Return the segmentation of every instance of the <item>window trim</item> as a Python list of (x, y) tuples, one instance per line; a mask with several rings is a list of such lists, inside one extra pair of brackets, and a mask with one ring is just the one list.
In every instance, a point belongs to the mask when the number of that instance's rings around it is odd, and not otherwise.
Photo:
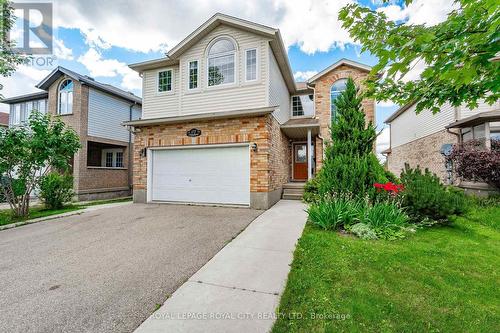
[[(155, 86), (156, 94), (159, 95), (163, 95), (174, 94), (175, 88), (175, 81), (174, 68), (170, 67), (166, 67), (168, 68), (162, 68), (156, 71), (156, 77)], [(160, 91), (159, 88), (159, 76), (161, 72), (167, 72), (170, 71), (171, 73), (171, 88), (170, 90)]]
[[(330, 106), (329, 110), (330, 118), (330, 124), (333, 120), (332, 113), (333, 102), (332, 104), (332, 89), (335, 84), (340, 81), (345, 80), (346, 84), (349, 77), (342, 77), (340, 78), (339, 78), (330, 85), (329, 92), (329, 98)], [(340, 92), (346, 91), (345, 90), (345, 89), (341, 91)]]
[[(57, 91), (57, 109), (56, 111), (58, 116), (62, 116), (71, 115), (74, 113), (73, 110), (75, 96), (74, 95), (74, 80), (69, 78), (65, 78), (59, 83)], [(61, 87), (66, 81), (69, 81), (73, 83), (72, 98), (71, 108), (71, 112), (65, 113), (61, 113)]]
[[(125, 169), (125, 149), (123, 148), (105, 148), (101, 150), (101, 167), (99, 168), (116, 169)], [(113, 166), (110, 167), (106, 166), (106, 157), (107, 153), (111, 153), (113, 154), (112, 161)], [(121, 152), (123, 157), (122, 158), (122, 162), (123, 166), (119, 167), (116, 166), (117, 156), (117, 152)]]
[[(187, 66), (186, 64), (187, 70), (187, 83), (186, 88), (187, 86), (187, 91), (191, 92), (198, 91), (201, 89), (201, 62), (199, 58), (194, 58), (196, 59), (191, 59), (187, 61)], [(198, 83), (196, 88), (190, 88), (190, 64), (193, 62), (197, 62), (198, 64), (198, 70), (197, 77)]]
[[(259, 69), (260, 64), (259, 57), (259, 48), (257, 47), (250, 47), (245, 49), (244, 50), (244, 82), (253, 83), (257, 82), (260, 80)], [(249, 80), (247, 78), (247, 59), (248, 51), (252, 51), (255, 50), (256, 56), (256, 62), (255, 66), (256, 66), (255, 70), (256, 72), (255, 79)]]
[[(217, 89), (229, 87), (233, 86), (237, 86), (239, 82), (239, 48), (237, 43), (235, 39), (228, 35), (222, 35), (213, 39), (208, 45), (205, 52), (205, 56), (206, 66), (205, 70), (206, 80), (206, 84), (205, 89)], [(228, 39), (233, 43), (234, 47), (234, 51), (220, 53), (213, 57), (220, 57), (229, 55), (233, 55), (234, 65), (234, 81), (229, 83), (225, 83), (209, 86), (209, 60), (211, 57), (209, 54), (210, 50), (214, 44), (223, 39)]]

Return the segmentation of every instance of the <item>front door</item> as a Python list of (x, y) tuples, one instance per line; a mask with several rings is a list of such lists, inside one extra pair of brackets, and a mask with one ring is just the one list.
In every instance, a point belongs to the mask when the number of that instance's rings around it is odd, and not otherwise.
[(293, 143), (293, 180), (301, 180), (305, 181), (308, 177), (307, 154), (307, 143)]

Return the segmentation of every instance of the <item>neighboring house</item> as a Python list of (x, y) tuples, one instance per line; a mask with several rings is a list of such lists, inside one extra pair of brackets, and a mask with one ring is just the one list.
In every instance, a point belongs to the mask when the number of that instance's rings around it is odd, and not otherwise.
[(440, 177), (443, 182), (449, 184), (456, 184), (469, 189), (485, 190), (489, 188), (483, 184), (460, 181), (453, 175), (451, 166), (446, 164), (444, 155), (450, 152), (451, 145), (467, 141), (471, 139), (483, 139), (487, 147), (491, 138), (500, 138), (500, 101), (491, 106), (485, 103), (480, 103), (476, 109), (471, 110), (465, 106), (454, 107), (446, 103), (437, 114), (433, 114), (428, 109), (416, 114), (414, 102), (399, 109), (385, 121), (390, 127), (390, 147), (384, 153), (387, 157), (387, 164), (388, 170), (399, 175), (407, 162), (412, 168), (418, 166), (428, 169)]
[[(181, 202), (241, 205), (265, 209), (271, 206), (282, 197), (283, 188), (298, 187), (288, 182), (297, 181), (299, 188), (321, 168), (325, 141), (329, 139), (329, 125), (335, 110), (331, 101), (345, 88), (346, 78), (351, 77), (359, 84), (370, 70), (368, 66), (344, 59), (332, 65), (306, 82), (298, 83), (294, 81), (286, 51), (279, 30), (221, 14), (216, 14), (167, 53), (165, 58), (129, 65), (143, 76), (143, 119), (124, 123), (134, 129), (135, 137), (134, 152), (134, 202)], [(363, 103), (368, 121), (374, 122), (374, 101), (366, 99)]]
[(10, 104), (10, 126), (21, 126), (28, 120), (32, 110), (59, 116), (66, 124), (74, 129), (79, 137), (82, 148), (76, 153), (71, 162), (74, 181), (74, 190), (79, 200), (86, 200), (116, 197), (130, 195), (132, 180), (131, 157), (128, 152), (132, 151), (133, 135), (120, 123), (140, 118), (142, 99), (133, 94), (109, 85), (97, 82), (93, 78), (81, 75), (62, 67), (57, 67), (44, 79), (36, 86), (41, 92), (5, 99), (0, 102)]
[(9, 115), (8, 113), (0, 112), (0, 128), (4, 128), (9, 126)]

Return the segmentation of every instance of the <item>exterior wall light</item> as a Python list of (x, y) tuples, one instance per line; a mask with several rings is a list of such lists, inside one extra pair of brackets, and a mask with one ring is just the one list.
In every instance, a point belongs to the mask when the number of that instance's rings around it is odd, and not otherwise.
[(256, 143), (253, 143), (251, 146), (252, 151), (257, 152), (257, 150), (258, 148)]

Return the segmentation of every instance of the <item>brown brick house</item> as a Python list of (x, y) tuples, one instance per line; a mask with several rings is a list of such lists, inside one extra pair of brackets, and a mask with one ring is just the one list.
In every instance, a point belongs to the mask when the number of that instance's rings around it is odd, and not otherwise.
[(10, 104), (10, 119), (9, 126), (19, 126), (24, 124), (33, 110), (54, 115), (59, 117), (77, 132), (82, 147), (75, 155), (72, 162), (72, 171), (74, 179), (74, 189), (78, 200), (87, 200), (131, 195), (132, 173), (130, 166), (129, 152), (133, 146), (133, 135), (120, 123), (140, 118), (141, 111), (141, 98), (112, 86), (98, 82), (90, 77), (81, 75), (62, 67), (57, 67), (35, 87), (42, 90), (36, 93), (4, 99), (2, 103)]
[[(352, 77), (359, 85), (371, 68), (343, 58), (306, 82), (295, 83), (279, 30), (221, 14), (216, 14), (160, 59), (130, 65), (143, 76), (143, 110), (142, 119), (124, 123), (135, 132), (134, 153), (134, 201), (139, 202), (184, 202), (210, 204), (232, 204), (267, 209), (282, 197), (284, 187), (293, 196), (296, 190), (321, 167), (324, 142), (329, 136), (329, 124), (335, 112), (331, 102), (345, 87), (346, 78)], [(366, 100), (364, 106), (368, 119), (374, 122), (374, 101)]]

